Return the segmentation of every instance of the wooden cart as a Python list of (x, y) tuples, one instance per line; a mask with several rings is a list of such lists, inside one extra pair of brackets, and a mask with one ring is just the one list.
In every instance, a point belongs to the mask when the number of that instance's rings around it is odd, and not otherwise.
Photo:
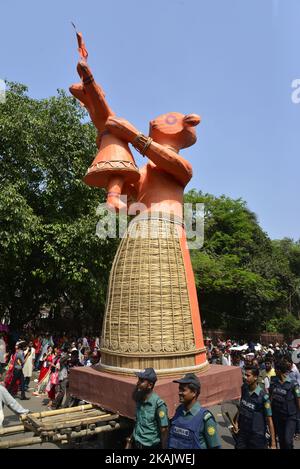
[[(45, 442), (62, 443), (70, 443), (73, 439), (93, 436), (105, 432), (109, 432), (121, 428), (119, 420), (119, 414), (110, 413), (91, 404), (88, 404), (75, 407), (28, 414), (20, 416), (21, 424), (16, 426), (11, 426), (0, 429), (0, 449), (4, 449), (37, 444), (41, 444)], [(24, 434), (24, 438), (10, 438), (14, 434)], [(33, 432), (34, 436), (25, 436), (26, 432)]]

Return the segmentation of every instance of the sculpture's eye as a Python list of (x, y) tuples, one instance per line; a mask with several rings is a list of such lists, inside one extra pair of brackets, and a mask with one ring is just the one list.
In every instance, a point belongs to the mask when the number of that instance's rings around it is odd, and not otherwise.
[(177, 119), (175, 115), (171, 114), (170, 114), (166, 117), (165, 122), (165, 123), (169, 125), (173, 125), (177, 123)]

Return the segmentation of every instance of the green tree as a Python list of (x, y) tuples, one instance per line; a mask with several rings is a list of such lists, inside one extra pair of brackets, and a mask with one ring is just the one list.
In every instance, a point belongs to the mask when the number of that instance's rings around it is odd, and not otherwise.
[[(252, 331), (264, 329), (270, 318), (281, 314), (287, 304), (287, 297), (289, 289), (295, 280), (291, 271), (289, 263), (283, 255), (275, 249), (273, 243), (260, 227), (254, 214), (247, 207), (246, 203), (242, 199), (234, 200), (225, 196), (217, 197), (192, 190), (185, 195), (185, 202), (205, 204), (205, 236), (203, 249), (197, 250), (192, 250), (191, 254), (202, 317), (207, 327), (215, 327), (240, 331)], [(295, 265), (298, 258), (295, 254), (293, 258)]]

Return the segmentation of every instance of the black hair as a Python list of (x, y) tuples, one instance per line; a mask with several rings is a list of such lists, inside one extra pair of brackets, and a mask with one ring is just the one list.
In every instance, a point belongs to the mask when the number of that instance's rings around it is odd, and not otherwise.
[(259, 368), (255, 366), (250, 366), (252, 365), (245, 367), (245, 371), (251, 371), (252, 375), (256, 377), (260, 376), (259, 375)]
[(273, 359), (272, 355), (266, 355), (265, 358), (264, 362), (266, 363), (267, 362), (273, 363)]
[(285, 361), (286, 361), (290, 364), (294, 363), (293, 362), (292, 358), (288, 355), (286, 355), (283, 357)]
[(275, 369), (283, 374), (287, 373), (288, 369), (289, 371), (289, 366), (286, 360), (282, 359), (281, 360), (276, 362), (275, 365)]
[(191, 391), (196, 393), (196, 397), (198, 397), (200, 394), (201, 387), (200, 383), (199, 386), (193, 383), (187, 383), (186, 385)]

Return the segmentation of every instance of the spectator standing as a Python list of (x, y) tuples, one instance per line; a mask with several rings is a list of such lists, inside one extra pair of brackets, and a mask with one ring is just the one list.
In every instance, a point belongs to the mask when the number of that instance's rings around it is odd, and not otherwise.
[(59, 363), (60, 366), (58, 376), (58, 392), (53, 403), (53, 408), (55, 409), (59, 409), (62, 405), (65, 395), (67, 391), (68, 383), (68, 370), (70, 357), (68, 351), (68, 347), (65, 345), (62, 350)]
[(82, 340), (82, 344), (84, 348), (88, 348), (89, 347), (89, 343), (87, 338), (85, 335)]
[(273, 367), (272, 359), (267, 357), (266, 356), (265, 363), (265, 369), (263, 373), (264, 373), (264, 386), (266, 391), (269, 392), (270, 384), (272, 377), (276, 376), (275, 370)]
[(88, 348), (86, 349), (85, 350), (83, 356), (83, 363), (82, 361), (83, 366), (88, 367), (90, 367), (92, 364), (92, 353), (90, 349)]
[(1, 378), (5, 368), (6, 362), (6, 343), (3, 337), (3, 335), (4, 334), (0, 333), (0, 380)]
[(95, 348), (100, 349), (100, 339), (97, 335), (95, 338)]
[(40, 367), (40, 371), (38, 379), (37, 389), (33, 393), (33, 395), (38, 395), (44, 393), (48, 384), (50, 376), (52, 363), (55, 355), (52, 346), (49, 345), (46, 352), (41, 358), (40, 363), (41, 363)]
[(33, 343), (31, 340), (24, 350), (24, 360), (23, 373), (25, 381), (25, 391), (28, 391), (30, 380), (32, 376), (33, 368), (35, 360), (35, 348), (33, 347)]
[(230, 365), (229, 364), (228, 360), (224, 355), (220, 349), (216, 347), (213, 352), (213, 354), (212, 363), (215, 364), (226, 366)]
[(42, 348), (42, 340), (41, 336), (39, 336), (35, 338), (33, 342), (33, 345), (35, 349), (35, 357), (34, 370), (37, 371), (39, 370), (40, 361), (40, 357)]
[(12, 379), (8, 387), (8, 391), (11, 392), (14, 388), (16, 382), (18, 381), (20, 382), (21, 392), (21, 400), (26, 400), (30, 399), (25, 395), (25, 382), (23, 372), (24, 358), (24, 354), (23, 350), (24, 346), (24, 342), (21, 342), (16, 344), (17, 348), (16, 349), (16, 353), (15, 360), (13, 366), (13, 372)]

